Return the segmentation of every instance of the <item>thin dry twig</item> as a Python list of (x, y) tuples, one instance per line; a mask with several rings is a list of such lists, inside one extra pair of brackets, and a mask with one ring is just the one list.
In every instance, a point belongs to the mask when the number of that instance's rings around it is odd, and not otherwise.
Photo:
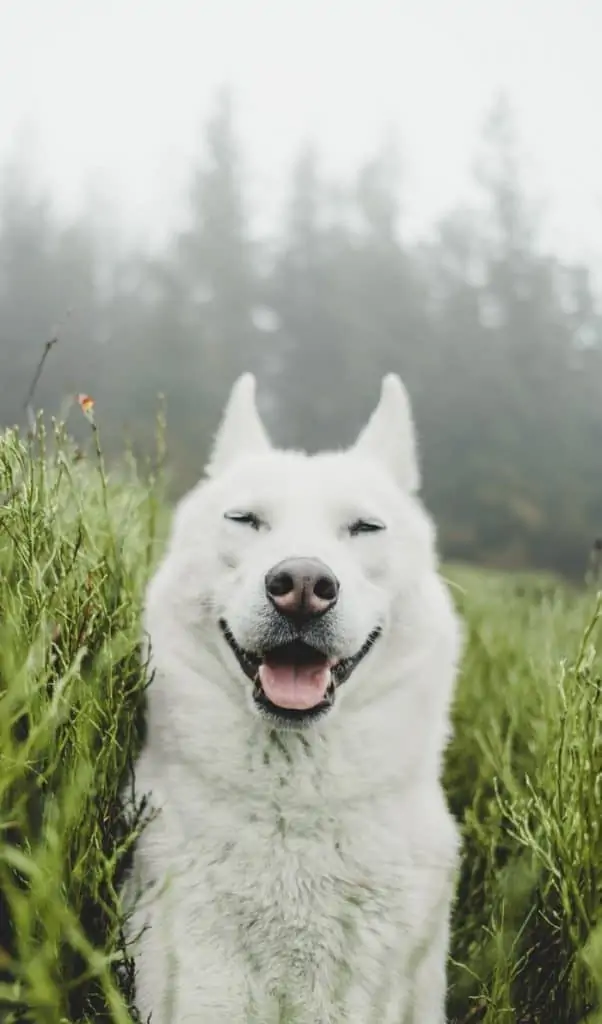
[(51, 350), (58, 342), (58, 334), (56, 331), (51, 338), (45, 342), (43, 351), (33, 376), (24, 404), (24, 408), (27, 414), (31, 435), (35, 437), (36, 431), (36, 419), (32, 404), (34, 396), (44, 368), (45, 363)]
[[(29, 435), (32, 440), (36, 438), (37, 426), (36, 419), (32, 404), (45, 364), (50, 352), (59, 341), (58, 331), (54, 331), (50, 339), (45, 342), (41, 356), (38, 362), (26, 396), (22, 406), (26, 412), (29, 423)], [(12, 500), (19, 490), (20, 481), (10, 491), (0, 495), (0, 504), (6, 504)]]

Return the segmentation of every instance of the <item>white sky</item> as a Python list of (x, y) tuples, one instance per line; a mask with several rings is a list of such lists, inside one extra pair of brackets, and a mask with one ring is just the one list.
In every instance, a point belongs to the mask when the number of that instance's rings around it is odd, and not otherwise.
[(406, 162), (408, 212), (413, 228), (422, 231), (441, 210), (469, 194), (469, 173), (484, 115), (501, 89), (514, 102), (533, 189), (547, 202), (550, 234), (563, 251), (602, 263), (602, 0), (94, 0), (0, 0), (0, 158), (21, 140), (34, 138), (37, 169), (63, 207), (72, 208), (101, 187), (118, 207), (126, 223), (146, 235), (164, 231), (176, 213), (216, 86), (229, 82), (237, 93), (239, 124), (249, 166), (254, 176), (254, 202), (267, 203), (277, 192), (298, 145), (309, 137), (319, 142), (328, 171), (349, 177), (392, 125), (398, 134)]

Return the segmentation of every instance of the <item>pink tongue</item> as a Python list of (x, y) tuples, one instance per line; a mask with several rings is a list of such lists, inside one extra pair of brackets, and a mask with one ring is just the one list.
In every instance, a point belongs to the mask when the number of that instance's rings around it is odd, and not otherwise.
[(330, 669), (328, 665), (296, 667), (292, 666), (273, 666), (263, 663), (259, 669), (259, 678), (265, 694), (272, 703), (283, 708), (299, 710), (305, 710), (315, 707), (324, 699), (330, 680)]

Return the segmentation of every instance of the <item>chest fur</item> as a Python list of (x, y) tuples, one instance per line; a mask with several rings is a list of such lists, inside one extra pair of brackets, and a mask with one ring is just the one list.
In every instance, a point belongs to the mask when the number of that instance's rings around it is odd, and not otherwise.
[(388, 949), (400, 957), (420, 941), (453, 862), (452, 848), (442, 840), (440, 823), (421, 818), (393, 792), (380, 791), (370, 798), (355, 785), (353, 799), (342, 784), (337, 793), (307, 773), (296, 778), (294, 769), (286, 773), (267, 773), (263, 788), (227, 798), (208, 792), (195, 794), (200, 816), (182, 814), (179, 800), (167, 800), (140, 849), (146, 877), (161, 885), (167, 875), (170, 904), (189, 935), (226, 945), (263, 973), (303, 974), (328, 962), (349, 965), (373, 947), (376, 958)]

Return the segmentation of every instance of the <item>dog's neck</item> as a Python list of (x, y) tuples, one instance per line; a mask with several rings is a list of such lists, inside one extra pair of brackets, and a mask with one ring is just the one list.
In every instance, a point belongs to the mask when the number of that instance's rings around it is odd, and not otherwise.
[(294, 791), (295, 800), (318, 806), (326, 800), (333, 806), (342, 806), (346, 800), (369, 800), (415, 783), (417, 778), (432, 779), (440, 774), (442, 752), (447, 738), (449, 708), (459, 644), (444, 592), (432, 584), (417, 592), (394, 636), (395, 652), (345, 682), (332, 712), (305, 728), (283, 728), (267, 721), (250, 705), (248, 681), (225, 669), (220, 635), (196, 637), (191, 629), (179, 626), (177, 616), (153, 608), (147, 622), (157, 656), (153, 666), (157, 672), (149, 690), (149, 746), (144, 756), (153, 759), (159, 781), (162, 773), (175, 779), (170, 788), (185, 785), (189, 799), (221, 799), (225, 802), (254, 797), (270, 800), (270, 792)]
[(447, 705), (445, 680), (430, 678), (435, 666), (427, 661), (421, 666), (414, 665), (396, 687), (373, 703), (353, 708), (353, 701), (341, 700), (341, 705), (319, 722), (304, 728), (282, 728), (262, 718), (226, 688), (222, 690), (182, 662), (175, 674), (173, 662), (168, 675), (159, 667), (150, 692), (150, 722), (152, 742), (148, 752), (178, 788), (186, 778), (187, 801), (196, 790), (200, 800), (213, 799), (228, 802), (252, 798), (269, 801), (271, 793), (294, 793), (294, 803), (299, 809), (329, 805), (333, 811), (346, 805), (385, 797), (415, 783), (418, 776), (432, 779), (439, 774), (441, 744), (447, 732)]

